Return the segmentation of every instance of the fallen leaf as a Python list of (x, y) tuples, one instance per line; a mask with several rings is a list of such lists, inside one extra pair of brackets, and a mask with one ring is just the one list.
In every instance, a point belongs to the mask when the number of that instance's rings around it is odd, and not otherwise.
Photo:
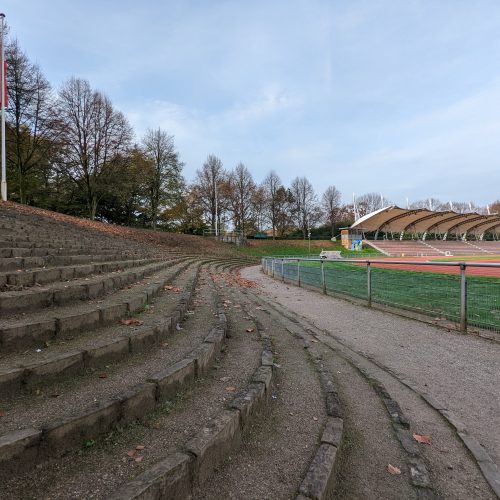
[(165, 285), (163, 288), (166, 290), (171, 290), (175, 287), (172, 285)]
[(389, 463), (387, 469), (389, 473), (393, 475), (397, 475), (401, 474), (401, 470), (399, 468), (394, 466), (390, 464)]
[(5, 412), (2, 410), (0, 410), (0, 417), (1, 417), (5, 416)]
[(231, 386), (227, 387), (224, 389), (228, 392), (234, 392), (236, 390), (235, 387)]
[(127, 325), (125, 326), (132, 325), (140, 325), (144, 322), (135, 318), (128, 318), (126, 319), (121, 319), (120, 322), (123, 325)]
[(245, 331), (249, 333), (254, 332), (254, 328), (247, 328)]
[(139, 456), (134, 459), (136, 463), (137, 462), (138, 463), (142, 461), (143, 460), (143, 456)]
[(430, 436), (421, 435), (414, 433), (413, 432), (413, 437), (417, 442), (430, 445), (431, 444), (431, 440)]
[(126, 455), (130, 457), (134, 457), (136, 453), (136, 451), (134, 450), (130, 450), (126, 452)]
[(313, 417), (314, 422), (315, 421), (318, 421), (318, 417)]
[(99, 373), (99, 378), (104, 379), (106, 379), (108, 377), (106, 373), (101, 373), (100, 375)]
[(143, 450), (145, 449), (145, 445), (137, 445), (136, 448), (136, 450)]

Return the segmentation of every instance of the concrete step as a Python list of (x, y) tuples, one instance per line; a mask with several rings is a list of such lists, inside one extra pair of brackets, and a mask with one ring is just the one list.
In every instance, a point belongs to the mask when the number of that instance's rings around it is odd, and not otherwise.
[[(31, 348), (43, 348), (45, 342), (54, 340), (57, 336), (75, 334), (117, 321), (128, 313), (134, 312), (143, 307), (152, 293), (148, 279), (141, 278), (132, 286), (126, 286), (99, 300), (93, 300), (86, 302), (81, 302), (35, 312), (21, 314), (8, 319), (0, 319), (0, 352), (9, 352), (20, 351)], [(171, 261), (169, 266), (164, 269), (166, 273), (170, 270), (175, 273), (179, 268), (190, 266), (192, 259), (178, 259)]]
[[(138, 420), (143, 421), (164, 402), (192, 384), (197, 376), (203, 376), (215, 358), (217, 349), (223, 342), (226, 321), (222, 311), (214, 318), (212, 303), (198, 306), (197, 312), (199, 316), (190, 317), (181, 331), (176, 331), (168, 338), (168, 347), (154, 350), (154, 354), (132, 357), (128, 362), (115, 366), (108, 365), (105, 378), (98, 373), (89, 373), (75, 383), (52, 387), (59, 394), (57, 398), (46, 395), (26, 401), (17, 401), (6, 411), (4, 420), (6, 432), (0, 438), (0, 475), (18, 473), (21, 467), (28, 470), (37, 464), (61, 457), (74, 450), (78, 450), (89, 440), (94, 441), (109, 433), (118, 425), (123, 426)], [(8, 452), (16, 445), (15, 457)], [(32, 456), (33, 447), (37, 448), (36, 458)], [(26, 434), (30, 434), (30, 440), (25, 440)]]
[(154, 273), (172, 264), (168, 262), (157, 262), (118, 273), (105, 273), (98, 277), (77, 279), (67, 283), (57, 283), (42, 287), (33, 287), (26, 290), (9, 292), (0, 292), (0, 312), (5, 318), (19, 311), (28, 310), (32, 311), (39, 309), (62, 305), (77, 301), (94, 300), (123, 287), (131, 284), (149, 274)]
[(25, 287), (31, 287), (37, 285), (44, 285), (60, 281), (68, 282), (72, 280), (99, 274), (108, 273), (148, 264), (159, 259), (136, 259), (134, 260), (122, 260), (96, 263), (72, 266), (60, 266), (37, 268), (30, 270), (19, 270), (15, 272), (10, 272), (0, 273), (0, 291), (3, 287), (6, 290)]
[[(199, 264), (192, 262), (186, 268), (185, 264), (157, 274), (150, 281), (148, 289), (153, 292), (151, 296), (144, 295), (142, 306), (138, 301), (138, 310), (128, 310), (126, 315), (110, 325), (75, 333), (61, 333), (50, 341), (45, 342), (42, 348), (29, 350), (22, 353), (3, 354), (0, 372), (0, 400), (16, 396), (21, 391), (33, 393), (34, 388), (47, 387), (50, 383), (79, 375), (90, 369), (96, 369), (110, 363), (116, 363), (127, 356), (141, 352), (158, 345), (161, 339), (174, 328), (186, 311), (197, 286)], [(132, 317), (142, 324), (122, 325), (120, 321)], [(173, 283), (174, 291), (163, 288)]]
[[(130, 255), (125, 252), (111, 254), (88, 254), (66, 255), (52, 255), (40, 257), (28, 257), (6, 258), (0, 259), (0, 272), (15, 270), (29, 269), (59, 266), (67, 266), (103, 262), (107, 262), (131, 259)], [(135, 258), (143, 258), (147, 256), (138, 256)]]

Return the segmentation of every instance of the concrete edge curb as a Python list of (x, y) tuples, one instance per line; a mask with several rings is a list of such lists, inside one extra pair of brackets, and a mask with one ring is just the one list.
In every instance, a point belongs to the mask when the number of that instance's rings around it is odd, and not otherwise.
[[(228, 454), (239, 447), (243, 431), (258, 408), (269, 401), (274, 370), (268, 363), (271, 352), (267, 336), (261, 335), (263, 346), (260, 365), (255, 371), (245, 389), (235, 396), (227, 409), (223, 410), (205, 426), (177, 452), (171, 454), (116, 490), (107, 500), (155, 500), (165, 498), (176, 500), (190, 497), (195, 486), (204, 482)], [(222, 307), (218, 316), (225, 316)]]
[[(163, 400), (167, 392), (161, 390), (161, 386), (175, 387), (176, 391), (193, 382), (199, 370), (200, 364), (198, 350), (203, 345), (208, 345), (208, 358), (203, 358), (203, 362), (213, 362), (216, 346), (221, 345), (227, 330), (227, 322), (221, 306), (218, 303), (216, 325), (198, 347), (183, 359), (168, 367), (165, 373), (158, 374), (157, 380), (149, 379), (110, 400), (102, 402), (98, 407), (86, 408), (78, 415), (57, 420), (39, 429), (25, 429), (13, 431), (0, 436), (0, 468), (9, 471), (28, 470), (41, 461), (62, 455), (71, 449), (110, 430), (117, 424), (129, 422), (143, 416), (145, 409), (151, 411)], [(179, 314), (184, 314), (195, 288), (194, 285), (191, 290), (185, 292), (184, 303), (177, 306)], [(218, 345), (213, 339), (214, 330), (222, 337)], [(192, 283), (196, 283), (200, 267), (199, 265)], [(187, 365), (189, 369), (183, 371)]]

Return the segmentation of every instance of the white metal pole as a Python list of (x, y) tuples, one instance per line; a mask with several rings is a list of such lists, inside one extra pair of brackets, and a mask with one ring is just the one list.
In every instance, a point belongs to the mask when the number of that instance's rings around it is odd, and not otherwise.
[(5, 136), (5, 80), (6, 76), (5, 73), (4, 58), (5, 54), (4, 49), (4, 22), (5, 14), (0, 13), (0, 32), (1, 54), (1, 59), (0, 63), (1, 67), (1, 119), (1, 197), (3, 201), (7, 201), (7, 191), (6, 168), (6, 159)]

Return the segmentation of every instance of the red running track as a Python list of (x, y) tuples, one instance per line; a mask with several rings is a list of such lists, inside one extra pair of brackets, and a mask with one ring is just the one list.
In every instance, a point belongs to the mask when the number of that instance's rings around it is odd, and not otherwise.
[[(443, 266), (438, 264), (421, 266), (414, 264), (394, 264), (372, 263), (373, 267), (383, 268), (397, 270), (401, 270), (421, 272), (452, 274), (459, 274), (460, 270), (459, 266)], [(466, 274), (470, 276), (500, 277), (500, 268), (493, 268), (473, 267), (467, 266)], [(460, 261), (461, 262), (496, 263), (500, 264), (500, 260), (495, 258), (489, 259), (474, 260), (473, 256)], [(397, 258), (398, 261), (404, 260), (417, 261), (429, 261), (428, 257), (409, 257), (407, 258)]]

